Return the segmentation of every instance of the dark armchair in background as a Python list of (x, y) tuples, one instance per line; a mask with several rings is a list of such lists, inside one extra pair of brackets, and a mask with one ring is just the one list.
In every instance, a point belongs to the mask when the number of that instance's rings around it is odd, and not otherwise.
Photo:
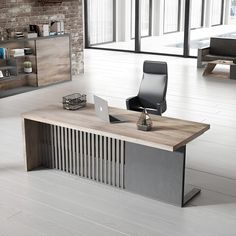
[(138, 95), (134, 97), (128, 98), (126, 101), (127, 110), (142, 111), (145, 107), (149, 113), (160, 115), (167, 110), (166, 98), (167, 86), (168, 78), (167, 63), (158, 61), (144, 61), (143, 68), (143, 76), (140, 87)]

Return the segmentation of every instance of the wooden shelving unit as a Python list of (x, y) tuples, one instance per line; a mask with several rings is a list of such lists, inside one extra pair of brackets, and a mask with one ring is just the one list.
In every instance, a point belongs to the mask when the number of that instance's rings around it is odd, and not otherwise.
[[(20, 39), (4, 41), (0, 42), (0, 47), (6, 48), (8, 52), (12, 49), (21, 48), (31, 48), (32, 54), (20, 56), (15, 57), (11, 56), (6, 57), (6, 59), (0, 59), (0, 69), (3, 73), (4, 77), (0, 79), (0, 90), (6, 90), (16, 88), (23, 86), (31, 86), (36, 87), (48, 85), (59, 82), (71, 80), (71, 68), (70, 35), (68, 34), (54, 36), (42, 37), (31, 39)], [(24, 61), (30, 61), (32, 64), (32, 73), (25, 73), (23, 65)]]

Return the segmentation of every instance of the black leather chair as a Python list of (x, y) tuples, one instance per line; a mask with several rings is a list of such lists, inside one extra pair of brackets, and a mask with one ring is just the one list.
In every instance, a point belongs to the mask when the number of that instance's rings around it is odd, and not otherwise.
[(160, 115), (165, 112), (167, 108), (166, 97), (168, 77), (167, 63), (158, 61), (144, 61), (143, 68), (143, 77), (141, 83), (139, 92), (137, 96), (126, 99), (126, 105), (128, 110), (141, 111), (146, 108), (148, 113)]

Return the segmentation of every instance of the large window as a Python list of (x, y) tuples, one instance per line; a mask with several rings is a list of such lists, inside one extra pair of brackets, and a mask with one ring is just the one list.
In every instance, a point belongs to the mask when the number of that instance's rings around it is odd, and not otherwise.
[(230, 5), (230, 11), (229, 9), (230, 13), (230, 17), (229, 22), (231, 24), (235, 24), (236, 22), (236, 0), (231, 0)]
[(232, 17), (236, 17), (236, 0), (231, 0), (230, 12), (230, 16)]
[(179, 0), (164, 0), (164, 33), (166, 33), (175, 32), (179, 30), (179, 9), (180, 7)]
[(223, 7), (223, 1), (221, 0), (212, 0), (212, 16), (211, 23), (214, 27), (214, 25), (218, 25), (222, 24), (222, 18), (223, 10), (222, 5)]
[(88, 0), (88, 22), (90, 33), (89, 31), (90, 37), (90, 43), (91, 45), (104, 43), (111, 42), (114, 40), (114, 34), (113, 30), (114, 20), (114, 11), (113, 0)]
[[(92, 47), (133, 51), (185, 56), (197, 56), (198, 48), (208, 46), (210, 37), (235, 37), (236, 33), (236, 0), (84, 0), (85, 14), (87, 21), (85, 22), (86, 42), (86, 46)], [(137, 29), (137, 34), (134, 33)]]
[(203, 6), (204, 8), (203, 2), (204, 4), (203, 0), (191, 0), (191, 29), (194, 29), (199, 28), (203, 26), (203, 14), (204, 10)]
[[(151, 3), (152, 0), (142, 0), (140, 1), (141, 7), (141, 37), (150, 36), (151, 32), (151, 18), (152, 14)], [(130, 0), (132, 1), (131, 4), (132, 4), (131, 9), (132, 21), (131, 38), (133, 39), (135, 36), (135, 0)]]
[(151, 15), (151, 6), (150, 1), (152, 0), (141, 0), (141, 36), (149, 36), (151, 32), (150, 33)]

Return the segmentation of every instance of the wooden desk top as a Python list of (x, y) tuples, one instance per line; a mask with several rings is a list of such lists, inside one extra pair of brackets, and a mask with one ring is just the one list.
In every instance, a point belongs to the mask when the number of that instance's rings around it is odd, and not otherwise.
[(144, 145), (170, 151), (174, 151), (185, 145), (192, 140), (199, 136), (210, 128), (210, 124), (206, 124), (183, 120), (171, 118), (163, 116), (150, 115), (153, 122), (153, 130), (146, 132), (137, 130), (136, 123), (141, 113), (117, 108), (108, 108), (111, 115), (121, 115), (127, 119), (127, 122), (123, 123), (110, 124), (103, 121), (95, 115), (94, 105), (88, 103), (86, 107), (75, 111), (64, 110), (61, 105), (52, 105), (45, 108), (21, 114), (23, 118), (39, 122), (46, 123), (83, 131), (106, 136), (130, 142)]

